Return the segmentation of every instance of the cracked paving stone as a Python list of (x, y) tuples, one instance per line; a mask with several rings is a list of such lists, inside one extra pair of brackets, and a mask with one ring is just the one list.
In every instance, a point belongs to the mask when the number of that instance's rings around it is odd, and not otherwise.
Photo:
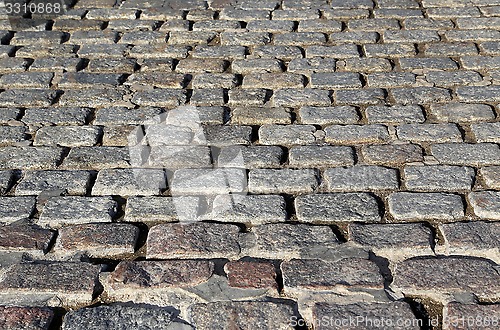
[(196, 329), (203, 330), (222, 330), (234, 327), (244, 329), (250, 328), (257, 329), (265, 329), (288, 330), (294, 328), (290, 325), (290, 321), (296, 314), (296, 303), (289, 301), (285, 303), (261, 301), (236, 301), (232, 302), (216, 302), (192, 305), (189, 309), (192, 322)]
[(405, 184), (408, 190), (417, 191), (449, 191), (451, 192), (459, 190), (471, 190), (475, 179), (475, 173), (474, 169), (470, 167), (466, 167), (442, 165), (438, 165), (436, 166), (405, 166), (404, 170), (405, 178)]
[(216, 196), (213, 202), (212, 211), (206, 220), (214, 220), (222, 222), (232, 222), (249, 224), (254, 225), (259, 225), (267, 223), (282, 222), (286, 221), (286, 205), (283, 197), (275, 195), (220, 195)]
[(408, 259), (396, 265), (395, 270), (393, 274), (394, 278), (391, 288), (396, 291), (401, 291), (406, 295), (424, 295), (430, 297), (437, 297), (438, 300), (444, 300), (440, 297), (450, 294), (459, 293), (472, 293), (480, 299), (498, 298), (500, 286), (500, 275), (495, 269), (494, 264), (490, 261), (484, 259), (470, 258), (456, 256), (452, 257), (415, 259)]
[[(381, 322), (380, 324), (384, 324), (384, 329), (402, 330), (403, 329), (421, 329), (418, 325), (420, 320), (415, 316), (410, 305), (405, 302), (395, 301), (394, 302), (384, 303), (373, 302), (369, 303), (364, 302), (345, 304), (322, 302), (315, 303), (313, 309), (313, 324), (319, 325), (321, 329), (335, 329), (336, 327), (332, 324), (334, 320), (345, 320), (345, 325), (341, 329), (352, 330), (366, 330), (373, 329), (372, 324), (379, 324), (375, 322)], [(404, 326), (397, 326), (401, 323), (401, 319), (405, 321)], [(359, 320), (349, 324), (350, 319)], [(327, 321), (332, 319), (332, 323)]]
[(327, 146), (329, 145), (322, 146), (312, 145), (310, 146), (295, 146), (289, 149), (289, 165), (293, 167), (325, 167), (348, 166), (354, 165), (355, 161), (355, 152), (352, 147), (336, 146)]
[(227, 224), (203, 223), (189, 223), (187, 224), (161, 224), (151, 228), (147, 240), (147, 258), (163, 259), (208, 258), (222, 258), (235, 259), (240, 253), (239, 235), (240, 230), (238, 226)]
[(81, 224), (99, 222), (111, 222), (113, 217), (117, 211), (117, 203), (110, 197), (87, 197), (67, 196), (65, 197), (53, 197), (49, 199), (45, 205), (38, 221), (39, 224), (45, 227), (58, 228), (65, 225)]
[(191, 196), (162, 197), (148, 196), (143, 197), (133, 196), (128, 198), (125, 210), (125, 214), (124, 221), (129, 222), (149, 222), (153, 223), (158, 222), (175, 222), (180, 219), (183, 220), (194, 220), (198, 218), (198, 211), (202, 209), (200, 199), (199, 197)]
[(350, 222), (354, 221), (367, 222), (380, 222), (379, 207), (377, 200), (371, 195), (367, 193), (335, 193), (333, 194), (322, 194), (298, 196), (295, 200), (295, 205), (298, 221), (308, 223), (320, 223), (329, 224), (333, 222)]
[(411, 223), (407, 224), (349, 224), (349, 240), (364, 247), (372, 249), (377, 255), (381, 255), (390, 259), (397, 259), (402, 256), (404, 258), (420, 255), (434, 255), (431, 246), (433, 239), (431, 230), (422, 223)]
[(476, 215), (482, 219), (500, 220), (500, 192), (496, 191), (478, 191), (469, 193), (469, 200), (473, 208)]
[(92, 190), (92, 195), (98, 196), (109, 195), (133, 196), (136, 195), (159, 195), (162, 189), (166, 189), (166, 180), (164, 170), (156, 169), (104, 169), (99, 172)]
[(7, 251), (13, 251), (32, 252), (33, 254), (37, 254), (37, 252), (46, 253), (54, 236), (54, 232), (34, 225), (19, 223), (15, 223), (8, 225), (0, 225), (0, 250)]
[(327, 186), (328, 191), (338, 191), (342, 192), (359, 191), (384, 190), (396, 190), (399, 188), (398, 171), (395, 169), (378, 166), (356, 166), (352, 167), (340, 167), (328, 169), (324, 172), (323, 176)]
[[(378, 267), (373, 261), (357, 258), (346, 258), (335, 261), (326, 261), (314, 259), (305, 260), (303, 259), (294, 259), (281, 263), (281, 269), (283, 274), (284, 286), (284, 291), (291, 293), (306, 291), (330, 291), (341, 290), (341, 288), (355, 288), (360, 287), (378, 289), (383, 288), (383, 278)], [(309, 270), (315, 269), (314, 274)]]
[(265, 262), (263, 262), (230, 261), (224, 265), (224, 270), (227, 275), (229, 284), (232, 287), (256, 289), (268, 288), (271, 289), (277, 289), (276, 274), (275, 269), (273, 264)]
[(80, 309), (71, 311), (65, 315), (62, 326), (62, 330), (75, 330), (83, 328), (99, 330), (112, 329), (121, 329), (166, 330), (171, 329), (188, 330), (193, 328), (184, 321), (176, 318), (175, 310), (171, 307), (161, 307), (152, 305), (116, 304), (112, 304)]
[(26, 218), (30, 217), (35, 209), (35, 205), (36, 201), (35, 197), (28, 196), (16, 197), (6, 197), (0, 196), (0, 223), (10, 223)]
[(47, 299), (51, 297), (56, 297), (58, 306), (67, 307), (72, 307), (84, 304), (90, 304), (97, 279), (101, 266), (81, 262), (79, 263), (30, 263), (13, 265), (6, 269), (0, 282), (0, 288), (2, 289), (1, 300), (3, 295), (16, 295), (16, 299), (20, 299), (24, 297), (43, 298)]
[(38, 195), (44, 192), (57, 191), (62, 191), (70, 195), (85, 195), (89, 185), (91, 174), (89, 171), (27, 171), (21, 180), (17, 185), (15, 189), (15, 195)]
[(273, 168), (280, 167), (282, 156), (283, 158), (283, 150), (277, 146), (227, 146), (221, 148), (218, 156), (217, 163), (218, 168), (219, 167), (254, 168)]
[(388, 200), (389, 211), (396, 220), (407, 221), (429, 220), (436, 219), (450, 221), (458, 220), (464, 218), (464, 206), (461, 196), (453, 194), (441, 193), (422, 193), (396, 192), (389, 195)]
[(28, 330), (48, 330), (54, 317), (54, 313), (51, 309), (42, 307), (28, 307), (6, 306), (0, 306), (0, 328), (4, 329), (21, 330), (21, 329)]
[(249, 172), (248, 181), (248, 189), (250, 193), (259, 194), (299, 194), (310, 193), (317, 189), (318, 185), (318, 181), (315, 170), (311, 169), (254, 169)]
[(500, 259), (500, 244), (498, 239), (500, 236), (500, 223), (496, 222), (490, 222), (474, 221), (472, 222), (464, 222), (441, 224), (439, 228), (444, 236), (444, 245), (440, 245), (436, 246), (436, 250), (446, 255), (465, 255), (483, 257), (494, 260), (498, 263)]
[(129, 159), (130, 159), (129, 151), (127, 148), (113, 147), (76, 147), (71, 149), (68, 155), (64, 160), (61, 166), (62, 168), (73, 169), (92, 169), (97, 170), (111, 168), (126, 168), (130, 167)]
[(484, 167), (479, 170), (480, 175), (482, 178), (484, 183), (487, 188), (500, 190), (500, 166), (491, 166), (489, 167)]
[(93, 258), (111, 258), (126, 255), (131, 255), (135, 252), (135, 247), (139, 234), (139, 228), (130, 224), (112, 223), (105, 223), (103, 224), (86, 224), (63, 227), (59, 229), (57, 240), (53, 250), (53, 254), (60, 254), (64, 255), (81, 253), (81, 252)]
[(242, 239), (243, 254), (258, 258), (271, 259), (312, 258), (320, 257), (324, 254), (325, 250), (334, 250), (338, 248), (340, 243), (330, 227), (324, 226), (313, 226), (302, 224), (288, 224), (280, 223), (278, 224), (269, 224), (256, 226), (251, 229), (251, 234)]

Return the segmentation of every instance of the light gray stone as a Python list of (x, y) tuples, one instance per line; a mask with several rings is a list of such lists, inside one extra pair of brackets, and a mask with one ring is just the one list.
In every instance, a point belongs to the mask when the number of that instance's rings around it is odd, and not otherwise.
[(21, 180), (17, 185), (15, 191), (15, 195), (38, 195), (45, 192), (60, 191), (70, 195), (85, 195), (89, 185), (91, 174), (89, 171), (27, 171)]
[(356, 166), (352, 167), (340, 167), (328, 169), (325, 171), (323, 175), (328, 191), (348, 192), (355, 191), (389, 190), (395, 190), (399, 189), (398, 171), (395, 169), (378, 166)]
[(248, 189), (250, 193), (261, 194), (280, 194), (284, 193), (289, 194), (300, 194), (313, 192), (318, 186), (318, 181), (315, 170), (310, 169), (254, 169), (249, 172), (248, 185)]
[(464, 207), (462, 199), (459, 195), (442, 193), (422, 193), (396, 192), (389, 195), (388, 200), (389, 211), (396, 220), (411, 221), (439, 219), (452, 221), (464, 218)]
[(500, 220), (500, 192), (496, 191), (479, 191), (475, 192), (471, 192), (469, 195), (469, 200), (474, 210), (474, 213), (479, 217), (483, 219), (496, 220)]
[(5, 197), (1, 196), (0, 199), (0, 222), (9, 224), (17, 221), (26, 218), (30, 217), (35, 209), (36, 198), (32, 197), (25, 196), (21, 197)]
[(407, 189), (415, 191), (449, 191), (451, 192), (459, 190), (471, 190), (474, 182), (475, 172), (473, 168), (469, 167), (465, 167), (444, 165), (438, 165), (436, 166), (405, 166), (404, 170), (405, 178), (405, 184)]
[(322, 146), (313, 145), (309, 146), (295, 146), (289, 149), (289, 165), (293, 167), (318, 167), (341, 166), (347, 166), (354, 165), (355, 161), (355, 152), (351, 147), (337, 146), (327, 146), (329, 145)]

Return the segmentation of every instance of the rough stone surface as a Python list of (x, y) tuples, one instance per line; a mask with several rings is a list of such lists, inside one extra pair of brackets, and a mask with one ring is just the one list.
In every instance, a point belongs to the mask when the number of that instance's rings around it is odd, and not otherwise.
[(500, 220), (500, 192), (496, 191), (480, 191), (478, 192), (471, 192), (469, 195), (469, 200), (474, 209), (474, 213), (479, 217), (483, 219)]
[(33, 307), (28, 307), (2, 306), (0, 309), (0, 327), (7, 329), (18, 330), (22, 329), (29, 330), (48, 330), (53, 319), (54, 315), (53, 311), (47, 308)]
[(390, 195), (388, 198), (389, 211), (395, 219), (408, 221), (415, 220), (429, 220), (433, 219), (448, 220), (457, 220), (464, 217), (464, 206), (460, 195), (441, 193), (421, 193), (397, 192)]

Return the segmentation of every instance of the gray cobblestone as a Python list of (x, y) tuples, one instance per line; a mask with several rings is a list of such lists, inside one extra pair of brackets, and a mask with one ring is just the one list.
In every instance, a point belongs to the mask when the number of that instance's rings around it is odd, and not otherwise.
[(311, 74), (311, 87), (316, 88), (328, 89), (349, 88), (358, 88), (362, 87), (362, 85), (358, 74), (354, 73), (346, 73), (340, 72), (338, 73), (315, 73)]
[(91, 173), (87, 171), (26, 171), (22, 179), (17, 185), (15, 191), (15, 195), (38, 195), (45, 192), (60, 191), (69, 195), (85, 195), (89, 186), (91, 175)]
[(471, 190), (474, 182), (475, 172), (473, 168), (465, 167), (442, 165), (435, 166), (405, 166), (404, 170), (405, 178), (405, 184), (407, 189), (417, 191), (449, 191), (451, 192), (459, 190)]
[(478, 52), (477, 48), (474, 43), (468, 42), (455, 42), (451, 43), (439, 43), (427, 44), (425, 47), (424, 52), (426, 56), (459, 56), (476, 55)]
[(344, 71), (357, 71), (369, 73), (372, 72), (385, 72), (393, 70), (391, 64), (388, 59), (378, 58), (349, 58), (341, 62), (337, 63), (338, 69)]
[(398, 171), (394, 169), (377, 166), (356, 166), (344, 168), (342, 167), (327, 169), (323, 175), (327, 186), (328, 191), (335, 192), (370, 191), (375, 190), (395, 190), (399, 188)]
[(411, 105), (403, 106), (396, 105), (394, 106), (371, 106), (367, 107), (366, 112), (367, 119), (370, 124), (377, 123), (393, 124), (414, 123), (422, 123), (426, 120), (422, 109), (418, 106)]
[(375, 32), (347, 31), (349, 32), (339, 32), (333, 33), (329, 35), (329, 40), (333, 43), (339, 44), (346, 43), (364, 44), (365, 43), (376, 43), (380, 38), (379, 33)]
[(56, 167), (62, 156), (62, 149), (54, 147), (13, 147), (9, 146), (0, 148), (0, 169), (15, 169), (38, 170), (54, 169)]
[(301, 107), (299, 111), (299, 115), (301, 123), (306, 124), (326, 125), (331, 124), (353, 124), (357, 123), (359, 119), (359, 115), (355, 108), (351, 106), (340, 106), (336, 107)]
[(281, 125), (263, 125), (259, 130), (259, 143), (267, 145), (293, 145), (313, 143), (316, 139), (314, 135), (316, 130), (314, 126), (310, 125), (281, 126)]
[(492, 108), (490, 106), (482, 104), (473, 104), (451, 103), (440, 105), (430, 105), (431, 112), (439, 121), (446, 122), (477, 122), (486, 121), (494, 119), (495, 115)]
[(305, 83), (303, 76), (299, 74), (287, 73), (258, 73), (254, 74), (249, 74), (244, 76), (243, 83), (243, 88), (268, 88), (272, 89), (289, 88), (303, 88)]
[(335, 146), (320, 146), (312, 145), (310, 146), (297, 146), (290, 148), (289, 155), (289, 165), (295, 167), (317, 167), (340, 166), (347, 166), (354, 165), (355, 161), (355, 152), (351, 147)]
[(491, 166), (489, 167), (484, 167), (479, 170), (479, 172), (482, 178), (484, 183), (488, 188), (493, 189), (499, 189), (500, 185), (500, 166)]
[(471, 192), (469, 195), (469, 199), (476, 215), (482, 219), (495, 220), (500, 220), (500, 192), (494, 191), (479, 191), (477, 192)]
[(335, 100), (337, 104), (362, 105), (375, 105), (380, 103), (385, 100), (385, 95), (384, 90), (375, 88), (370, 89), (350, 90), (335, 90)]
[(25, 141), (26, 137), (26, 128), (21, 126), (0, 126), (0, 146), (3, 146), (14, 145), (20, 142)]
[(283, 72), (283, 64), (281, 61), (274, 59), (247, 59), (243, 60), (237, 60), (233, 61), (231, 67), (233, 72), (241, 74), (272, 73), (279, 73)]
[(280, 194), (284, 193), (289, 194), (301, 194), (313, 192), (318, 186), (318, 181), (315, 170), (309, 169), (254, 169), (249, 172), (248, 185), (249, 192), (259, 194)]
[(126, 148), (112, 147), (76, 147), (71, 149), (70, 153), (68, 155), (64, 160), (62, 164), (62, 168), (75, 169), (94, 169), (117, 168), (127, 168), (130, 166), (129, 161), (129, 152)]
[(34, 146), (64, 146), (69, 147), (92, 146), (96, 144), (101, 133), (101, 128), (92, 126), (65, 126), (61, 127), (53, 126), (47, 126), (39, 129), (36, 133), (34, 141)]
[(233, 167), (256, 168), (272, 168), (279, 167), (283, 156), (283, 151), (280, 147), (274, 146), (228, 146), (226, 147), (222, 147), (219, 154), (217, 163), (219, 167)]
[(361, 152), (365, 161), (370, 164), (385, 165), (397, 165), (401, 163), (418, 162), (423, 161), (423, 151), (420, 146), (413, 144), (383, 144), (379, 145), (370, 145), (362, 147)]
[(35, 205), (36, 201), (34, 197), (29, 196), (13, 197), (6, 197), (0, 196), (0, 223), (7, 223), (7, 224), (15, 222), (31, 216), (35, 209)]
[(337, 193), (333, 194), (323, 194), (299, 196), (295, 200), (295, 205), (298, 221), (308, 223), (322, 223), (329, 224), (335, 222), (350, 222), (354, 221), (365, 222), (378, 222), (380, 219), (378, 203), (372, 195), (365, 193)]
[[(125, 209), (124, 221), (129, 222), (144, 222), (148, 223), (169, 222), (175, 222), (181, 219), (184, 220), (195, 220), (198, 216), (197, 212), (200, 207), (200, 198), (193, 196), (182, 196), (170, 197), (146, 196), (142, 197), (136, 196), (132, 196), (127, 199), (127, 203)], [(180, 205), (184, 205), (184, 207), (180, 209)]]
[(293, 59), (288, 63), (287, 71), (295, 73), (309, 74), (312, 72), (335, 72), (336, 64), (336, 60), (334, 59), (313, 58), (309, 59), (303, 58), (299, 58)]
[(330, 143), (343, 144), (378, 143), (390, 140), (390, 137), (386, 126), (375, 124), (373, 125), (347, 125), (343, 126), (337, 125), (328, 126), (325, 130), (326, 136), (325, 140)]
[(442, 144), (434, 144), (431, 149), (433, 157), (436, 157), (438, 161), (445, 164), (471, 166), (494, 165), (500, 164), (500, 150), (499, 145), (487, 143), (472, 144), (450, 143), (446, 143)]
[(289, 112), (287, 112), (285, 108), (257, 107), (240, 107), (234, 108), (231, 112), (231, 123), (237, 125), (254, 125), (277, 124), (291, 124), (291, 117)]
[(98, 172), (96, 181), (92, 189), (92, 195), (113, 195), (130, 196), (139, 195), (143, 196), (152, 195), (159, 195), (161, 190), (166, 188), (166, 180), (163, 170), (149, 169), (104, 169)]
[(346, 45), (326, 46), (310, 46), (306, 48), (306, 57), (309, 58), (320, 57), (340, 59), (354, 58), (358, 58), (360, 55), (356, 45), (347, 44)]
[(414, 45), (404, 44), (368, 44), (363, 46), (364, 52), (367, 57), (374, 57), (395, 58), (409, 56), (413, 56), (417, 53)]
[(451, 100), (451, 96), (449, 90), (443, 88), (433, 87), (416, 87), (414, 88), (399, 88), (391, 90), (392, 95), (397, 102), (404, 105), (409, 104), (420, 104), (439, 103), (443, 103)]
[(393, 215), (396, 220), (409, 221), (427, 220), (436, 219), (452, 221), (464, 218), (464, 206), (461, 198), (459, 195), (440, 193), (419, 193), (397, 192), (390, 195), (388, 199), (389, 212)]
[(472, 131), (477, 142), (489, 142), (500, 143), (500, 123), (475, 123), (471, 125)]
[(405, 87), (414, 85), (416, 82), (416, 78), (414, 74), (410, 73), (391, 72), (389, 73), (374, 73), (367, 75), (366, 80), (367, 78), (367, 85), (370, 87), (380, 87), (384, 88), (397, 87)]
[(397, 135), (399, 139), (414, 142), (433, 142), (437, 143), (444, 142), (462, 142), (462, 136), (456, 124), (405, 124), (397, 127), (396, 129)]
[(237, 89), (229, 90), (228, 95), (229, 99), (228, 104), (232, 106), (262, 106), (267, 102), (268, 90), (260, 88), (247, 88), (245, 89)]

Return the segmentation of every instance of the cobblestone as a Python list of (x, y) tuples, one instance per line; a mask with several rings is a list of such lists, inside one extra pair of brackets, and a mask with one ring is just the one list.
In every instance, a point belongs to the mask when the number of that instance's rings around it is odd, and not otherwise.
[(33, 329), (48, 330), (54, 316), (53, 311), (47, 308), (35, 307), (25, 307), (3, 306), (0, 309), (0, 327), (7, 329)]
[(21, 180), (17, 185), (15, 189), (15, 195), (38, 195), (45, 192), (57, 191), (61, 191), (70, 195), (85, 195), (90, 183), (91, 173), (87, 171), (27, 171)]
[(250, 193), (263, 194), (279, 194), (283, 193), (292, 194), (312, 193), (318, 187), (318, 181), (314, 170), (306, 169), (254, 169), (249, 172), (248, 183), (248, 188)]
[(309, 146), (296, 146), (289, 149), (289, 165), (295, 167), (319, 167), (342, 166), (347, 166), (354, 165), (355, 161), (355, 153), (351, 147), (337, 146), (320, 146), (313, 145)]
[(471, 190), (474, 182), (475, 174), (474, 169), (467, 167), (440, 165), (435, 166), (406, 166), (404, 169), (406, 187), (410, 190), (419, 191), (446, 191)]
[(414, 220), (429, 220), (433, 219), (450, 220), (457, 220), (464, 217), (464, 206), (461, 198), (459, 195), (440, 193), (421, 193), (397, 192), (390, 195), (388, 199), (389, 212), (393, 215), (395, 219), (409, 221)]
[(474, 208), (474, 213), (479, 217), (483, 219), (487, 219), (496, 220), (500, 219), (500, 209), (499, 207), (500, 193), (495, 191), (481, 191), (477, 192), (471, 192), (469, 195), (469, 199), (473, 208)]
[(339, 167), (337, 168), (327, 169), (324, 174), (324, 178), (326, 182), (329, 191), (361, 191), (384, 190), (395, 190), (399, 188), (398, 171), (393, 169), (376, 166), (356, 166), (352, 167), (344, 168)]

